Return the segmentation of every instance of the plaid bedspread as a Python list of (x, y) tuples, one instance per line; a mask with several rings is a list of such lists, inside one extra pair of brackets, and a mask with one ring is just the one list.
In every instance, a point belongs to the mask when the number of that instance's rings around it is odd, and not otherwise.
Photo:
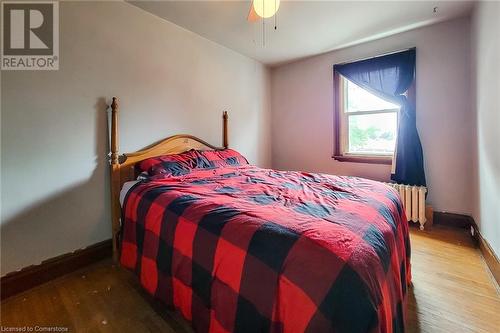
[(397, 192), (381, 183), (359, 178), (269, 170), (248, 165), (196, 171), (179, 177), (158, 177), (139, 183), (129, 191), (124, 204), (123, 217), (121, 264), (136, 272), (144, 288), (152, 295), (180, 311), (198, 332), (403, 332), (407, 286), (410, 280), (410, 247), (407, 222)]

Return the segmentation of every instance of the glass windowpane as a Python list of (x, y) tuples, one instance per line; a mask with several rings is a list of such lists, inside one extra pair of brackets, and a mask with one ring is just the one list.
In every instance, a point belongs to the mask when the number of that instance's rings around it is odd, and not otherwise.
[(349, 113), (354, 112), (365, 111), (378, 110), (395, 109), (399, 109), (399, 106), (384, 100), (374, 95), (368, 91), (362, 88), (350, 81), (344, 78), (345, 85), (346, 97), (346, 106), (345, 111)]
[(349, 142), (348, 149), (348, 153), (355, 154), (386, 155), (392, 155), (394, 151), (395, 147), (397, 132), (397, 112), (391, 112), (387, 113), (382, 113), (364, 114), (358, 115), (354, 113), (348, 115)]

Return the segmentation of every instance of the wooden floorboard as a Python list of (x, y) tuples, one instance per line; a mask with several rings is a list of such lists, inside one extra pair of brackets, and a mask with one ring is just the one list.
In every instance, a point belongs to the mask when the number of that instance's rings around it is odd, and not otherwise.
[[(192, 332), (187, 323), (176, 314), (168, 311), (145, 294), (131, 274), (113, 266), (109, 259), (93, 265), (2, 301), (1, 306), (1, 323), (2, 327), (45, 326), (56, 326), (67, 327), (72, 332)], [(409, 291), (407, 328), (409, 332), (427, 332), (431, 333), (448, 332), (500, 332), (500, 295), (478, 249), (474, 247), (469, 235), (463, 230), (440, 226), (435, 226), (431, 232), (421, 231), (412, 228), (411, 234), (412, 248), (412, 267), (413, 285)]]
[(411, 230), (412, 258), (412, 275), (413, 285), (410, 291), (408, 302), (408, 318), (407, 325), (409, 332), (489, 332), (496, 333), (500, 332), (500, 295), (496, 285), (479, 251), (474, 245), (470, 236), (466, 230), (440, 226), (435, 225), (431, 232)]

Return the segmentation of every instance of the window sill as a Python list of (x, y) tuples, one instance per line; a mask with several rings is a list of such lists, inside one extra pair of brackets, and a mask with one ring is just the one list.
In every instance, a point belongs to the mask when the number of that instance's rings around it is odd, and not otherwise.
[(375, 164), (380, 164), (391, 165), (392, 163), (392, 158), (390, 157), (382, 157), (360, 156), (351, 156), (337, 155), (333, 155), (335, 156), (331, 156), (336, 160), (342, 162), (364, 163)]

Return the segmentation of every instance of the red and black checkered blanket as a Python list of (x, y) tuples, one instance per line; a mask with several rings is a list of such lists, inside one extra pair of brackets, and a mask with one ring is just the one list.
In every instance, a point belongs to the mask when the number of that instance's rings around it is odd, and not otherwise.
[(410, 280), (410, 247), (407, 222), (397, 192), (382, 183), (359, 178), (271, 170), (246, 165), (194, 171), (180, 176), (158, 177), (139, 183), (129, 191), (124, 203), (121, 264), (137, 273), (144, 288), (157, 298), (179, 310), (199, 332), (403, 332), (407, 286)]

